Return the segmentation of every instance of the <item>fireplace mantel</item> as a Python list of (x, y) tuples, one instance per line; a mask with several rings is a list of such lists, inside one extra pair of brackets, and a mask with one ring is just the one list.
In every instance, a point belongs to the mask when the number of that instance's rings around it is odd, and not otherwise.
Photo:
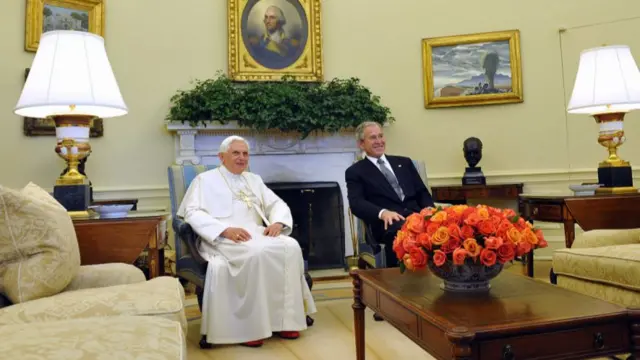
[(354, 131), (342, 131), (334, 133), (315, 133), (302, 140), (299, 134), (285, 133), (275, 130), (259, 131), (239, 126), (235, 120), (223, 125), (219, 123), (209, 123), (205, 126), (200, 124), (193, 126), (187, 122), (175, 121), (168, 121), (165, 128), (175, 136), (175, 163), (180, 165), (197, 164), (218, 165), (218, 150), (223, 140), (232, 135), (239, 135), (246, 139), (250, 146), (250, 170), (261, 176), (265, 182), (305, 182), (334, 181), (338, 183), (343, 197), (345, 226), (345, 256), (353, 255), (352, 237), (348, 209), (347, 191), (344, 175), (345, 171), (357, 158), (360, 152), (356, 142)]
[(185, 164), (203, 164), (203, 157), (210, 156), (216, 156), (221, 142), (228, 136), (237, 135), (244, 137), (249, 143), (251, 148), (251, 155), (256, 155), (339, 153), (349, 152), (355, 154), (359, 152), (354, 136), (354, 130), (345, 130), (334, 133), (326, 133), (312, 134), (302, 140), (299, 134), (291, 133), (285, 133), (275, 130), (259, 131), (237, 125), (237, 121), (231, 121), (227, 124), (215, 123), (193, 126), (187, 122), (175, 121), (167, 121), (166, 126), (167, 130), (175, 134), (175, 162), (180, 165)]

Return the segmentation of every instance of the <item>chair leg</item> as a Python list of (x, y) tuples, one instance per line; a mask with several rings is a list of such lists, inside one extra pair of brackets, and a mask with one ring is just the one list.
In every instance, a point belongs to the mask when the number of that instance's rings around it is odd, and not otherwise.
[(201, 287), (196, 287), (196, 294), (199, 308), (202, 313), (203, 299), (203, 288)]
[(304, 275), (305, 279), (310, 290), (312, 289), (313, 285), (313, 280), (309, 273), (307, 272), (305, 272)]
[(374, 313), (373, 317), (375, 321), (384, 321), (384, 320), (378, 313)]
[(206, 335), (202, 335), (200, 340), (199, 343), (199, 347), (202, 349), (210, 349), (214, 346), (212, 344), (208, 343), (206, 339)]

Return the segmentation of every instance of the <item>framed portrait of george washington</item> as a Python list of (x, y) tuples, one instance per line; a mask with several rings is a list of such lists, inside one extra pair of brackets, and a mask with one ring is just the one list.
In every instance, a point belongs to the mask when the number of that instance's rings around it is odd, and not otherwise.
[(322, 38), (321, 29), (321, 0), (228, 0), (228, 25), (229, 77), (235, 81), (276, 81), (287, 75), (298, 81), (323, 81)]

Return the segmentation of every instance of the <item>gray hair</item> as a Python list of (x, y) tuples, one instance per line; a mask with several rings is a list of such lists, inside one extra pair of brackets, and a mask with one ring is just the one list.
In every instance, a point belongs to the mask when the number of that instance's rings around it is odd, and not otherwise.
[(230, 145), (235, 141), (241, 141), (245, 143), (248, 149), (251, 147), (245, 138), (236, 135), (232, 135), (223, 140), (221, 144), (219, 149), (219, 153), (226, 153), (229, 149)]
[(270, 10), (274, 10), (279, 24), (281, 27), (285, 25), (287, 23), (283, 10), (277, 6), (273, 5), (271, 6), (269, 6), (265, 12), (265, 13)]
[(360, 141), (365, 139), (364, 138), (364, 132), (366, 128), (372, 126), (376, 126), (382, 129), (381, 125), (379, 123), (372, 121), (366, 121), (359, 124), (356, 129), (355, 132), (356, 139)]

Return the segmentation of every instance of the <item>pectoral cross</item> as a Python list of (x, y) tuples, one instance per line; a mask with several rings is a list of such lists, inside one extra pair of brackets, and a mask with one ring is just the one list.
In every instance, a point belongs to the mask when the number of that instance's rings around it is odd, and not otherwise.
[(238, 195), (241, 201), (245, 202), (248, 208), (251, 209), (253, 205), (250, 197), (249, 194), (245, 193), (244, 190), (240, 190), (238, 193)]

